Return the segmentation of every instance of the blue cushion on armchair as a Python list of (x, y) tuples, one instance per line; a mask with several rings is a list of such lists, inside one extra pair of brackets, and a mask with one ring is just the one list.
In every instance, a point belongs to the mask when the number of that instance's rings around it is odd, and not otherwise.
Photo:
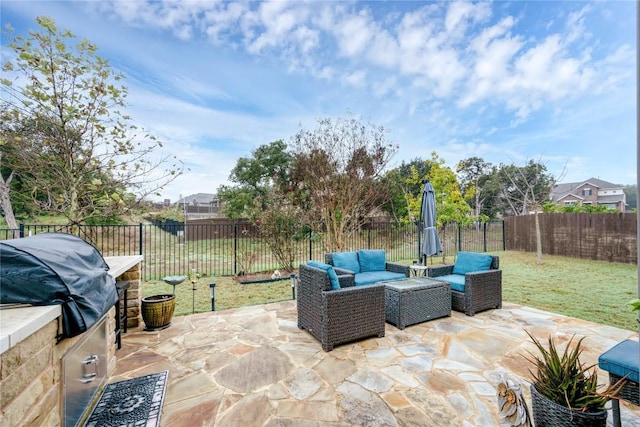
[(358, 256), (360, 268), (360, 272), (381, 271), (385, 271), (386, 267), (386, 250), (358, 250)]
[(463, 275), (467, 273), (479, 271), (485, 271), (490, 269), (493, 259), (491, 255), (483, 254), (472, 252), (466, 252), (462, 251), (458, 253), (457, 258), (453, 270), (453, 274), (461, 274)]
[(358, 259), (358, 254), (355, 252), (336, 252), (332, 254), (333, 264), (335, 267), (351, 271), (355, 274), (360, 273), (360, 265)]
[(331, 289), (334, 290), (340, 289), (339, 281), (337, 275), (335, 271), (331, 265), (319, 262), (313, 261), (308, 261), (307, 264), (312, 267), (318, 268), (326, 271), (329, 277), (331, 285)]

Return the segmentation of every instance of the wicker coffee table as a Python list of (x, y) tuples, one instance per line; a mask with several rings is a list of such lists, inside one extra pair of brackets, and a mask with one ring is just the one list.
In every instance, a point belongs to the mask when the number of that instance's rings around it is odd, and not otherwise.
[(403, 330), (407, 326), (451, 315), (451, 290), (448, 282), (421, 277), (413, 277), (401, 280), (385, 282), (385, 307), (386, 321)]

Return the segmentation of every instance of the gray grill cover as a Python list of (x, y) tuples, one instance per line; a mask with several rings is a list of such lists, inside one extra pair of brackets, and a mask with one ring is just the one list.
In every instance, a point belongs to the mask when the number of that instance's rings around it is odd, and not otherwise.
[(45, 233), (24, 238), (0, 241), (0, 303), (24, 303), (36, 305), (62, 304), (63, 338), (76, 336), (86, 331), (114, 306), (118, 299), (114, 278), (107, 273), (109, 268), (104, 259), (95, 247), (78, 237), (61, 233)]

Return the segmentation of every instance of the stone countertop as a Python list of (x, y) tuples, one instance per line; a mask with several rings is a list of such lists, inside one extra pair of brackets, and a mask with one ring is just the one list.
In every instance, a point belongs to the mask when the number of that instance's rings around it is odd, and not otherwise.
[[(60, 305), (41, 306), (33, 306), (26, 304), (14, 305), (16, 304), (5, 304), (0, 309), (0, 355), (43, 327), (48, 323), (61, 315), (61, 309)], [(109, 274), (116, 278), (137, 264), (141, 262), (143, 258), (140, 254), (136, 256), (126, 256), (106, 257), (104, 258), (110, 268)]]

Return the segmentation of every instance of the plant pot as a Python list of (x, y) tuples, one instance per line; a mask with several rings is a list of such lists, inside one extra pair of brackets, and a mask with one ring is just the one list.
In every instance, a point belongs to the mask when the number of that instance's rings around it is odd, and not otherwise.
[(159, 330), (167, 328), (171, 322), (175, 307), (175, 295), (167, 294), (146, 297), (141, 299), (141, 311), (142, 317), (146, 326), (143, 330)]
[(556, 427), (606, 427), (607, 411), (587, 412), (575, 411), (554, 402), (537, 392), (534, 385), (531, 385), (532, 409), (534, 425), (537, 427), (551, 426)]

